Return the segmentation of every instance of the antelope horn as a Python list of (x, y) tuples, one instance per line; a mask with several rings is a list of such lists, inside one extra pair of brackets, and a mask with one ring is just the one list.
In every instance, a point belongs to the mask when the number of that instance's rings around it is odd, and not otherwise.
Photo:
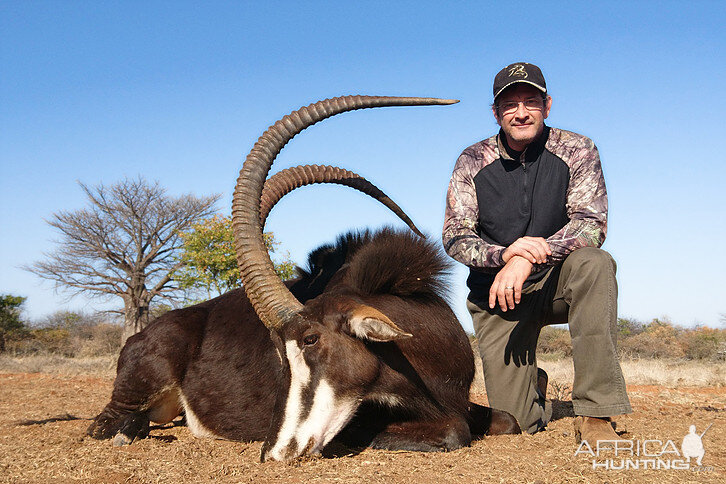
[(249, 299), (262, 322), (270, 329), (280, 328), (300, 311), (302, 306), (276, 275), (264, 243), (259, 211), (263, 185), (275, 158), (290, 139), (308, 127), (328, 117), (348, 111), (366, 108), (390, 106), (439, 105), (453, 104), (459, 101), (430, 98), (358, 96), (346, 96), (320, 101), (295, 111), (276, 122), (259, 138), (247, 156), (239, 175), (234, 193), (232, 211), (237, 259), (243, 286)]
[(424, 236), (402, 209), (383, 192), (366, 179), (355, 173), (342, 168), (325, 165), (299, 165), (278, 172), (266, 180), (262, 192), (262, 197), (260, 205), (260, 225), (264, 228), (267, 216), (276, 203), (283, 197), (295, 189), (304, 186), (319, 183), (329, 183), (345, 185), (360, 191), (376, 199), (397, 215), (413, 232), (422, 237)]

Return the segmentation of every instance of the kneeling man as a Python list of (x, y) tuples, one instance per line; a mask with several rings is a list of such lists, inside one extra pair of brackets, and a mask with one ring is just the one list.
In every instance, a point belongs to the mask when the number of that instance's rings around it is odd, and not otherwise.
[(551, 417), (551, 407), (546, 399), (547, 375), (536, 367), (535, 351), (541, 327), (550, 324), (567, 323), (571, 332), (575, 375), (572, 394), (577, 438), (592, 442), (618, 439), (609, 417), (632, 412), (616, 351), (617, 290), (615, 262), (609, 254), (599, 248), (605, 239), (607, 222), (607, 197), (598, 152), (591, 140), (578, 134), (544, 125), (552, 104), (542, 72), (536, 65), (515, 62), (498, 73), (494, 79), (492, 112), (501, 129), (498, 134), (466, 148), (457, 160), (448, 189), (443, 241), (447, 254), (470, 268), (468, 306), (472, 316), (482, 360), (489, 405), (515, 415), (522, 429), (533, 433), (544, 428)]

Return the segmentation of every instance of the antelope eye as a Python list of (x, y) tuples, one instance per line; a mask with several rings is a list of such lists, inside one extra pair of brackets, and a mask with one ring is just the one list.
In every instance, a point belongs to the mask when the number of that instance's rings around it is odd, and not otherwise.
[(319, 339), (319, 335), (317, 334), (309, 334), (303, 338), (303, 344), (307, 346), (310, 346), (316, 344)]

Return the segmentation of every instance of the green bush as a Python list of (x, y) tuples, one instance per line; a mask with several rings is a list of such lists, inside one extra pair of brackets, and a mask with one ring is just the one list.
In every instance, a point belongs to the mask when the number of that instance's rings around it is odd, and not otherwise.
[(25, 324), (20, 318), (23, 304), (27, 298), (19, 296), (14, 296), (10, 294), (2, 294), (0, 297), (0, 352), (6, 351), (6, 342), (15, 338), (21, 337), (27, 334), (27, 329)]
[(545, 326), (540, 333), (537, 346), (537, 352), (540, 354), (548, 354), (563, 357), (568, 357), (572, 356), (572, 349), (570, 333), (568, 329), (549, 326)]
[(684, 356), (683, 352), (674, 336), (664, 335), (646, 332), (633, 336), (629, 338), (625, 338), (618, 342), (619, 350), (620, 355), (631, 358), (678, 358)]
[(111, 354), (115, 354), (119, 352), (121, 348), (121, 344), (123, 329), (121, 325), (106, 323), (101, 323), (92, 327), (89, 337), (83, 341), (79, 349), (79, 356), (101, 356)]
[[(681, 358), (719, 361), (726, 360), (726, 330), (703, 327), (683, 328), (674, 324), (668, 319), (653, 319), (649, 324), (628, 318), (619, 318), (617, 322), (618, 330), (618, 347), (620, 356), (630, 358)], [(571, 339), (567, 328), (547, 326), (542, 329), (538, 342), (537, 349), (538, 354), (550, 355), (560, 357), (568, 357), (572, 355)]]
[(617, 318), (618, 333), (620, 338), (625, 338), (639, 334), (645, 331), (646, 325), (641, 322), (631, 318)]
[(704, 360), (704, 359), (715, 360), (725, 359), (726, 353), (726, 331), (703, 327), (699, 327), (692, 330), (684, 331), (679, 341), (681, 347), (686, 358)]
[(50, 328), (48, 329), (42, 329), (32, 330), (31, 334), (33, 338), (45, 352), (49, 353), (58, 354), (70, 357), (75, 356), (75, 350), (72, 345), (70, 332), (66, 329), (60, 329)]
[(685, 356), (679, 344), (678, 339), (681, 330), (668, 321), (662, 321), (655, 318), (652, 322), (641, 326), (643, 330), (633, 335), (621, 338), (618, 343), (620, 354), (623, 356), (639, 358), (677, 358)]
[(33, 328), (21, 333), (16, 332), (5, 338), (5, 351), (16, 356), (47, 354), (59, 355), (67, 357), (87, 357), (114, 354), (120, 350), (123, 326), (102, 321), (99, 316), (90, 316), (80, 313), (65, 311), (60, 311), (35, 324)]

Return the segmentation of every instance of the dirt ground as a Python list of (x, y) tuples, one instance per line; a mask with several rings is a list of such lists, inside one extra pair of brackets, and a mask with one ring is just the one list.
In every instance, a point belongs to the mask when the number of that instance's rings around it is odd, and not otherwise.
[[(628, 388), (635, 413), (618, 419), (618, 429), (628, 431), (623, 437), (643, 441), (649, 439), (661, 440), (647, 449), (652, 453), (671, 440), (678, 451), (690, 424), (696, 425), (699, 433), (712, 424), (702, 440), (706, 452), (700, 470), (648, 469), (604, 470), (608, 455), (599, 459), (600, 468), (593, 469), (593, 458), (585, 454), (575, 455), (571, 404), (566, 401), (555, 401), (556, 418), (547, 431), (532, 435), (489, 437), (474, 442), (471, 447), (448, 453), (433, 454), (371, 450), (340, 452), (338, 457), (315, 457), (289, 464), (259, 462), (261, 444), (195, 439), (184, 426), (153, 427), (149, 438), (123, 448), (113, 448), (109, 441), (96, 441), (83, 435), (91, 419), (107, 402), (112, 388), (112, 378), (82, 375), (68, 376), (39, 373), (0, 373), (0, 482), (59, 482), (78, 481), (94, 483), (199, 482), (365, 482), (369, 483), (486, 482), (660, 482), (726, 482), (726, 388), (633, 386)], [(477, 394), (472, 399), (484, 404), (486, 396)], [(665, 457), (677, 458), (670, 447)]]

